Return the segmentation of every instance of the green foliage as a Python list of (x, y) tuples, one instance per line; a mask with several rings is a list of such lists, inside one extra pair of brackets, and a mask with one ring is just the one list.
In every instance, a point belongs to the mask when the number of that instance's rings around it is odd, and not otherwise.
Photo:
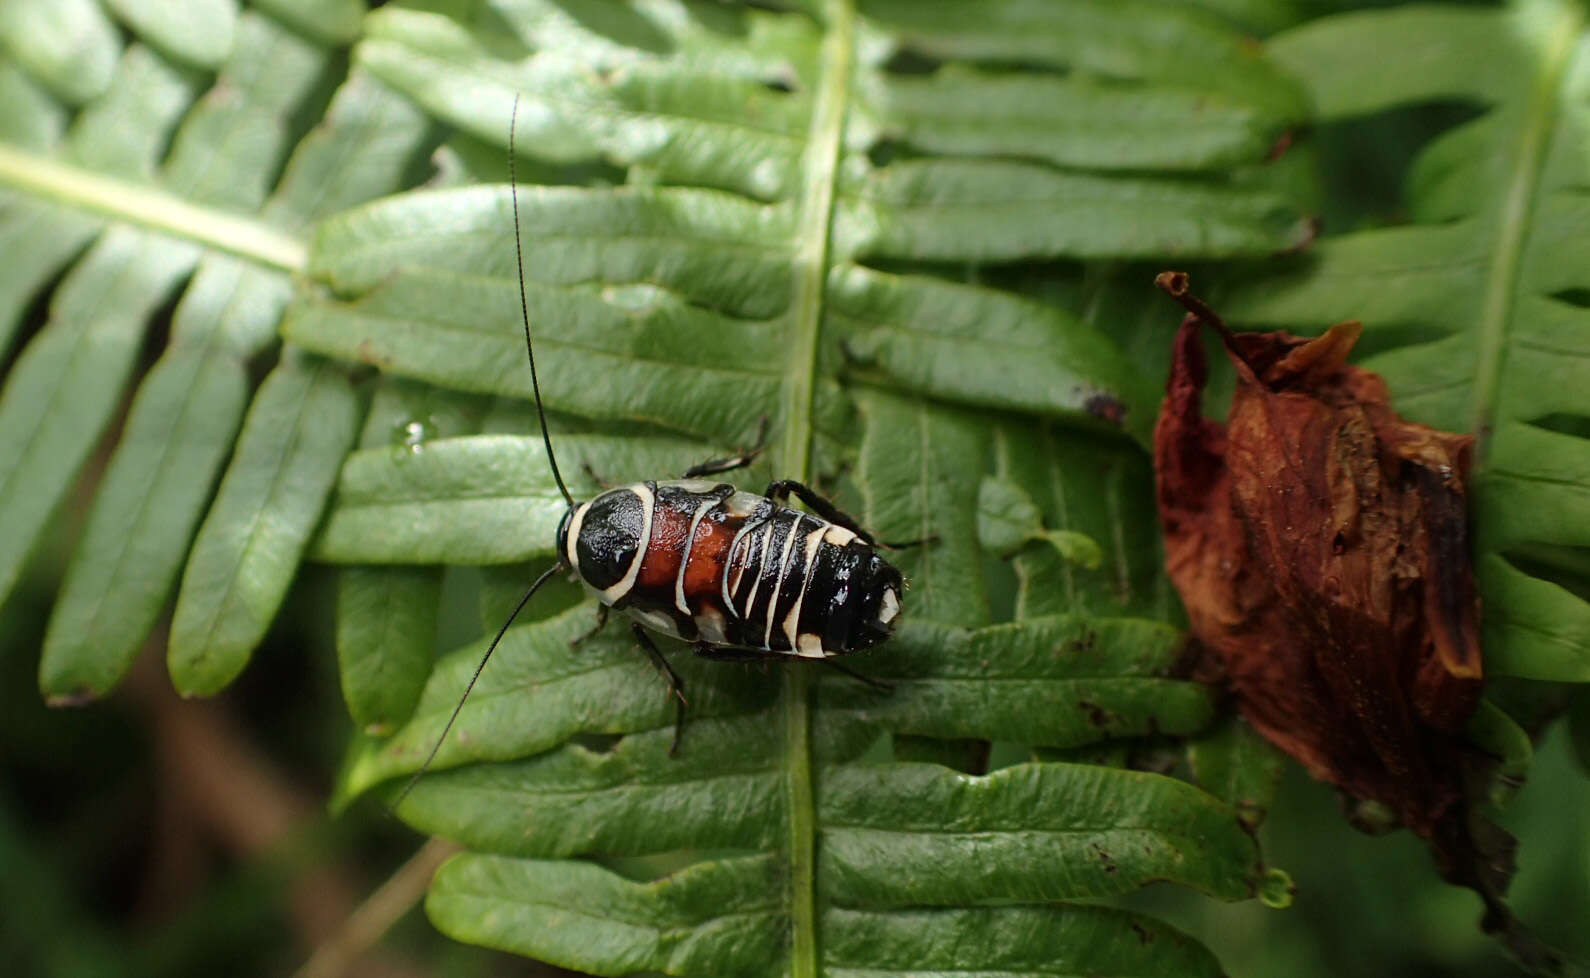
[[(167, 651), (172, 682), (186, 694), (221, 690), (248, 664), (306, 558), (337, 565), (337, 657), (356, 736), (336, 791), (340, 803), (390, 790), (420, 766), (469, 681), (515, 579), (489, 575), (477, 640), (434, 657), (445, 565), (546, 565), (562, 507), (529, 412), (505, 148), (516, 96), (524, 286), (554, 438), (573, 492), (669, 473), (749, 443), (765, 418), (775, 444), (746, 482), (776, 474), (827, 486), (881, 538), (936, 540), (894, 556), (911, 583), (901, 634), (855, 666), (893, 685), (882, 693), (838, 675), (709, 663), (671, 647), (692, 707), (681, 756), (668, 757), (673, 711), (653, 671), (618, 628), (572, 649), (594, 611), (551, 590), (510, 630), (401, 818), (470, 849), (439, 873), (427, 907), (447, 933), (599, 974), (1220, 974), (1204, 947), (1143, 912), (1094, 905), (1160, 879), (1224, 900), (1286, 901), (1286, 879), (1265, 867), (1251, 832), (1267, 811), (1279, 761), (1181, 670), (1177, 611), (1162, 572), (1145, 445), (1159, 397), (1153, 364), (1171, 323), (1135, 262), (1258, 260), (1308, 245), (1317, 186), (1303, 165), (1264, 163), (1317, 109), (1327, 120), (1428, 99), (1463, 98), (1487, 111), (1430, 148), (1410, 181), (1413, 226), (1334, 238), (1233, 291), (1231, 310), (1248, 321), (1318, 329), (1335, 316), (1385, 324), (1370, 361), (1416, 417), (1484, 433), (1479, 518), (1493, 671), (1579, 682), (1590, 656), (1583, 555), (1585, 456), (1574, 382), (1584, 173), (1578, 8), (1540, 0), (1503, 11), (1434, 8), (1325, 19), (1257, 46), (1232, 24), (1272, 30), (1300, 17), (1290, 0), (999, 0), (977, 5), (900, 0), (744, 6), (680, 0), (408, 0), (365, 13), (351, 0), (4, 2), (0, 14), (0, 350), (21, 342), (0, 395), (0, 595), (13, 588), (102, 443), (111, 443), (45, 636), (40, 687), (57, 704), (105, 696), (175, 601)], [(1529, 743), (1506, 714), (1489, 706), (1473, 733), (1522, 773)], [(1179, 743), (1192, 782), (1126, 768), (1127, 755)], [(1453, 39), (1452, 62), (1387, 57), (1424, 33)], [(965, 755), (968, 741), (1004, 751), (998, 771), (920, 762)], [(1478, 72), (1456, 60), (1499, 38), (1517, 39)]]

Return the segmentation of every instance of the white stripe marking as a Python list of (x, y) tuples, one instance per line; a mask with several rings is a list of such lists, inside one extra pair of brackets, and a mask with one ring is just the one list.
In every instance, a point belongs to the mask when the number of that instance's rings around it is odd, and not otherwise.
[[(805, 570), (800, 593), (785, 620), (783, 626), (791, 648), (798, 655), (807, 655), (800, 647), (798, 629), (799, 618), (805, 595), (811, 581), (812, 569), (827, 530), (827, 526), (820, 526), (806, 536)], [(822, 649), (819, 643), (819, 656)]]
[(706, 500), (694, 511), (686, 536), (675, 584), (675, 600), (677, 609), (687, 615), (691, 614), (684, 593), (684, 580), (693, 547), (695, 534), (700, 522), (706, 513), (721, 501), (714, 497)]
[(882, 596), (878, 619), (881, 624), (889, 625), (896, 616), (899, 610), (899, 604), (897, 596), (893, 588), (886, 588)]
[(733, 538), (727, 552), (727, 562), (733, 566), (733, 571), (723, 574), (722, 595), (726, 608), (730, 614), (738, 617), (739, 614), (735, 607), (732, 596), (733, 592), (737, 591), (745, 571), (746, 561), (742, 559), (737, 560), (736, 555), (743, 539), (747, 532), (755, 527), (748, 521), (742, 525)]
[(798, 515), (788, 530), (776, 579), (773, 583), (773, 594), (766, 613), (767, 621), (764, 636), (764, 649), (771, 650), (771, 634), (773, 626), (773, 619), (781, 594), (782, 586), (786, 579), (791, 551), (801, 519)]
[(752, 587), (752, 592), (744, 616), (746, 622), (751, 619), (759, 592), (759, 588), (764, 574), (768, 556), (768, 551), (775, 526), (774, 521), (769, 520), (767, 524), (767, 530), (763, 535), (757, 569), (757, 574)]
[(699, 494), (709, 492), (723, 484), (715, 480), (699, 478), (662, 481), (657, 484), (661, 487), (677, 488), (693, 494)]
[(635, 554), (625, 575), (619, 582), (600, 592), (600, 599), (605, 603), (611, 605), (622, 599), (632, 588), (637, 578), (640, 567), (646, 556), (650, 541), (655, 497), (651, 490), (642, 483), (629, 487), (629, 491), (634, 492), (642, 501), (642, 524), (639, 544)]
[(856, 539), (856, 534), (844, 527), (832, 523), (825, 532), (824, 537), (825, 541), (836, 546), (842, 547), (847, 545)]

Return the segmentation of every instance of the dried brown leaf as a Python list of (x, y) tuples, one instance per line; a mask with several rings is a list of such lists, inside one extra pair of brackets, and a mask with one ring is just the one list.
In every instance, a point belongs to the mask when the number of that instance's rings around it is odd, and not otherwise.
[[(1281, 332), (1234, 334), (1188, 290), (1184, 273), (1163, 273), (1156, 283), (1189, 310), (1176, 336), (1171, 373), (1155, 434), (1158, 505), (1165, 538), (1167, 570), (1185, 605), (1195, 637), (1217, 656), (1245, 716), (1261, 733), (1318, 777), (1371, 808), (1378, 804), (1429, 843), (1444, 878), (1479, 891), (1488, 906), (1487, 928), (1505, 930), (1522, 958), (1540, 950), (1513, 920), (1501, 898), (1511, 872), (1511, 840), (1477, 815), (1471, 802), (1474, 770), (1484, 762), (1462, 733), (1483, 689), (1478, 603), (1470, 563), (1465, 494), (1473, 438), (1406, 421), (1396, 414), (1380, 376), (1346, 362), (1362, 328), (1357, 322), (1337, 324), (1313, 340)], [(1200, 333), (1204, 325), (1218, 331), (1238, 380), (1226, 425), (1202, 417), (1202, 398), (1208, 371)]]

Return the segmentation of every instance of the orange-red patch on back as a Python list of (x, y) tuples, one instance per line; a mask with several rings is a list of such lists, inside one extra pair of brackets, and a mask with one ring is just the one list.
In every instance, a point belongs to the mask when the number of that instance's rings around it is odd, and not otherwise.
[(638, 572), (636, 586), (644, 590), (665, 589), (671, 593), (679, 568), (689, 527), (690, 515), (681, 513), (668, 506), (660, 505), (654, 507), (650, 541)]
[(701, 598), (719, 595), (726, 562), (736, 527), (722, 521), (709, 518), (701, 520), (696, 529), (685, 570), (683, 588), (687, 603), (693, 610), (701, 607)]

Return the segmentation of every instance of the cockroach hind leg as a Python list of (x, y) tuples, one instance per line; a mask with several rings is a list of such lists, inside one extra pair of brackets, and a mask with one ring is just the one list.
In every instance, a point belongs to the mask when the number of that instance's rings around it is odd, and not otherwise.
[(631, 628), (637, 642), (668, 682), (670, 696), (676, 699), (675, 733), (669, 751), (670, 756), (676, 756), (681, 742), (688, 704), (685, 694), (685, 687), (682, 679), (662, 655), (643, 627), (637, 622), (633, 622)]
[(682, 474), (681, 479), (692, 479), (725, 473), (748, 467), (758, 456), (760, 448), (734, 456), (711, 460), (692, 466)]
[(670, 758), (676, 758), (679, 753), (685, 722), (685, 706), (682, 697), (677, 706), (673, 737), (668, 752)]
[(682, 479), (691, 479), (733, 471), (747, 467), (752, 464), (765, 448), (769, 421), (765, 413), (760, 419), (756, 441), (753, 447), (737, 455), (707, 461), (691, 467), (682, 475)]

